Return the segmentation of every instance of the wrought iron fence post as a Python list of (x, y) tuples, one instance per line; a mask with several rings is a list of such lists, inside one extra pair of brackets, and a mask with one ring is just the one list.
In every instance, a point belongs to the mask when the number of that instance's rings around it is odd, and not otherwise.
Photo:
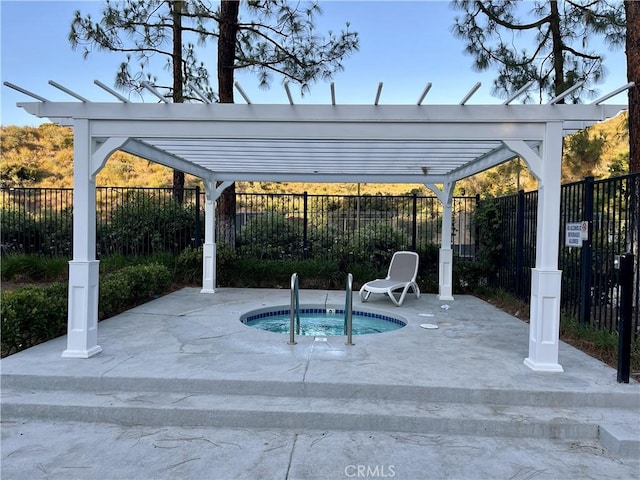
[(201, 244), (201, 239), (200, 230), (201, 226), (200, 217), (200, 187), (196, 185), (195, 190), (195, 233), (194, 238), (195, 248), (199, 248)]
[(412, 222), (412, 251), (416, 252), (417, 242), (417, 195), (414, 191), (413, 195), (413, 199)]
[(516, 285), (516, 291), (518, 298), (522, 297), (524, 280), (523, 282), (524, 256), (524, 243), (525, 199), (524, 190), (520, 190), (518, 193), (516, 208), (516, 273), (515, 277)]
[(303, 194), (303, 259), (308, 259), (308, 193), (306, 190)]
[[(480, 249), (480, 229), (479, 222), (475, 221), (474, 222), (474, 259), (476, 258)], [(479, 210), (481, 203), (481, 199), (480, 194), (476, 194), (475, 199), (475, 206), (474, 215)]]
[(592, 228), (594, 197), (594, 176), (589, 176), (584, 178), (583, 191), (582, 221), (587, 221), (589, 226), (588, 231), (588, 238), (582, 241), (581, 256), (581, 277), (579, 322), (585, 324), (591, 323), (591, 308), (592, 304), (591, 287), (592, 280), (591, 277), (593, 256), (592, 255)]
[(633, 279), (634, 255), (630, 253), (626, 253), (619, 256), (616, 261), (619, 272), (620, 296), (620, 312), (618, 324), (618, 348), (617, 379), (618, 383), (629, 383), (630, 371), (630, 360), (632, 329)]

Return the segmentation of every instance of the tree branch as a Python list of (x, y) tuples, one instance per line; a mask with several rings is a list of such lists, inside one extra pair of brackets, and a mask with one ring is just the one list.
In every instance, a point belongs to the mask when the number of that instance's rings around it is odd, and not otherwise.
[(520, 25), (511, 23), (505, 21), (493, 14), (493, 12), (487, 8), (482, 1), (478, 0), (475, 3), (482, 12), (488, 17), (499, 25), (509, 29), (518, 30), (528, 30), (539, 27), (544, 24), (549, 22), (551, 15), (548, 15), (537, 21), (533, 23)]

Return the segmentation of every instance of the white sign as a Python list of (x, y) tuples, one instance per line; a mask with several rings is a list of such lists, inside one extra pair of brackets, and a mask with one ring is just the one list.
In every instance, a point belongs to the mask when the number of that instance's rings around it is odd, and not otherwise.
[(589, 222), (587, 221), (582, 221), (581, 224), (581, 239), (584, 240), (588, 240), (589, 238)]
[(583, 235), (582, 230), (583, 222), (576, 223), (566, 223), (565, 240), (565, 246), (570, 247), (581, 247), (582, 245)]

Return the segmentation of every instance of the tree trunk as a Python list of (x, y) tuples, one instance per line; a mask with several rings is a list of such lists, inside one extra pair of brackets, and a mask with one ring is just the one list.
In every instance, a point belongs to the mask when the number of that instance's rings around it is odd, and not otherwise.
[[(218, 79), (219, 99), (220, 103), (234, 103), (234, 71), (236, 40), (238, 29), (239, 0), (221, 1), (220, 10), (218, 49)], [(235, 249), (235, 220), (236, 214), (235, 183), (224, 190), (217, 203), (218, 214), (219, 240), (227, 243)]]
[[(169, 1), (169, 7), (171, 11), (173, 23), (173, 45), (172, 54), (173, 58), (172, 62), (173, 84), (173, 103), (183, 103), (183, 88), (184, 82), (182, 66), (182, 20), (183, 0)], [(184, 190), (185, 176), (184, 172), (174, 169), (173, 174), (173, 193), (175, 201), (179, 204), (182, 204), (184, 199)]]
[[(565, 91), (568, 87), (565, 85), (564, 70), (564, 60), (562, 47), (563, 43), (560, 21), (561, 22), (560, 14), (558, 10), (558, 5), (556, 0), (550, 2), (551, 15), (550, 16), (550, 28), (552, 36), (553, 61), (554, 71), (554, 92), (556, 96)], [(563, 98), (559, 103), (565, 103)]]

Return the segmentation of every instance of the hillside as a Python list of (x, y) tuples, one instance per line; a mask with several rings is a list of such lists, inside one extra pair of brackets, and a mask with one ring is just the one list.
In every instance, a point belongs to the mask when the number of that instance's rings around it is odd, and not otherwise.
[[(70, 128), (45, 124), (38, 127), (21, 127), (13, 126), (1, 127), (0, 146), (2, 157), (0, 168), (0, 185), (4, 187), (71, 187), (73, 175), (73, 134)], [(575, 181), (587, 175), (603, 178), (626, 173), (628, 166), (628, 139), (627, 112), (596, 125), (565, 140), (565, 151), (563, 163), (563, 182)], [(97, 177), (97, 186), (171, 187), (172, 172), (169, 168), (126, 154), (115, 153)], [(266, 182), (244, 182), (237, 185), (237, 192), (274, 193), (300, 193), (306, 191), (311, 194), (355, 194), (359, 191), (362, 195), (428, 193), (425, 185), (353, 184), (329, 184)], [(530, 190), (537, 188), (535, 181), (522, 161), (513, 161), (459, 182), (456, 186), (456, 195), (497, 195), (515, 192), (519, 189)], [(198, 178), (187, 175), (186, 186), (191, 187), (202, 184)]]

